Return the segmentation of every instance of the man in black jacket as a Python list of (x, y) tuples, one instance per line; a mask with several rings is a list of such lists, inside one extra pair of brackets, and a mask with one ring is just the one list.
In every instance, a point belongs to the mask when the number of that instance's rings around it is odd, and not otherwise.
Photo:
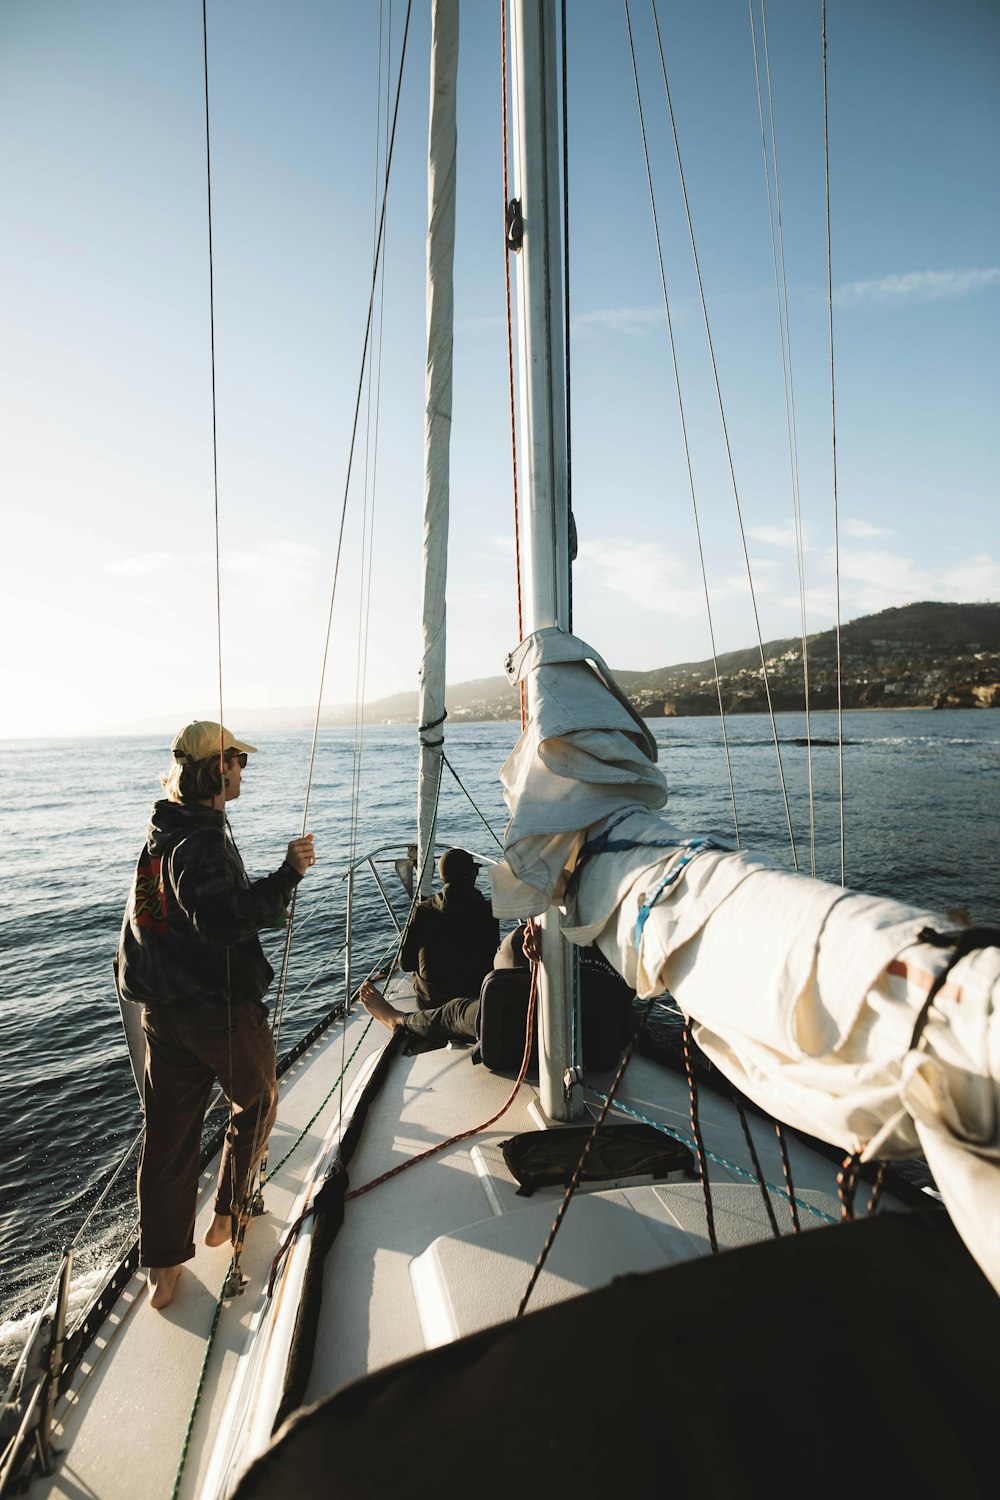
[[(394, 1007), (370, 981), (365, 980), (360, 987), (359, 996), (365, 1009), (391, 1031), (400, 1026), (419, 1043), (443, 1045), (450, 1041), (473, 1042), (477, 1040), (480, 1005), (480, 992), (467, 996), (458, 996), (438, 1006), (426, 1006), (414, 1012), (401, 1011)], [(535, 930), (528, 922), (522, 922), (506, 936), (496, 951), (490, 968), (495, 970), (526, 969), (540, 958), (539, 938)]]
[(225, 817), (225, 803), (240, 796), (242, 771), (255, 750), (212, 721), (194, 721), (174, 738), (172, 770), (162, 778), (166, 797), (155, 803), (123, 920), (116, 971), (123, 998), (142, 1003), (147, 1049), (143, 1088), (146, 1134), (138, 1172), (140, 1263), (148, 1267), (149, 1300), (156, 1309), (170, 1304), (183, 1262), (193, 1257), (200, 1141), (206, 1106), (216, 1078), (231, 1104), (230, 1125), (223, 1154), (213, 1220), (204, 1237), (207, 1246), (227, 1245), (276, 1116), (275, 1052), (263, 997), (274, 976), (257, 936), (262, 927), (282, 927), (293, 889), (316, 860), (311, 835), (291, 840), (280, 868), (262, 880), (250, 882)]
[(479, 866), (465, 849), (451, 848), (441, 855), (437, 866), (443, 889), (435, 896), (422, 899), (415, 908), (408, 924), (400, 954), (401, 968), (411, 973), (419, 1007), (434, 1008), (460, 997), (478, 997), (483, 978), (491, 968), (499, 940), (499, 925), (489, 904), (475, 886)]

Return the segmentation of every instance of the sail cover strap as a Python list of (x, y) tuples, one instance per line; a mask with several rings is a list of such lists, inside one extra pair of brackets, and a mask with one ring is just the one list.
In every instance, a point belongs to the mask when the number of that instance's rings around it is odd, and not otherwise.
[(687, 865), (703, 850), (717, 850), (723, 848), (710, 837), (687, 839), (681, 847), (687, 851), (667, 872), (640, 908), (635, 929), (634, 947), (637, 954), (640, 950), (643, 929), (652, 909), (666, 889), (678, 879)]

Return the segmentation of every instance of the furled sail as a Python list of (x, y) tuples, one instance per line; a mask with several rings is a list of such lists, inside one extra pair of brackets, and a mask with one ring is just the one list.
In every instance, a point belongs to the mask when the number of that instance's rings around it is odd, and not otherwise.
[(419, 699), (420, 764), (418, 794), (418, 849), (421, 862), (421, 893), (428, 892), (434, 867), (429, 855), (433, 841), (441, 763), (446, 683), (446, 589), (449, 513), (449, 470), (452, 406), (455, 205), (457, 136), (456, 129), (456, 93), (459, 25), (458, 0), (438, 0), (434, 6), (431, 51), (431, 107), (428, 149), (427, 320), (423, 549), (422, 642)]
[[(549, 630), (529, 639), (508, 660), (511, 680), (535, 672), (537, 713), (501, 772), (510, 812), (504, 863), (492, 870), (494, 909), (501, 915), (528, 915), (559, 902), (568, 940), (597, 944), (643, 999), (669, 991), (691, 1021), (695, 1040), (724, 1074), (754, 1102), (782, 1121), (866, 1159), (925, 1156), (956, 1227), (994, 1287), (1000, 1288), (1000, 950), (986, 945), (963, 955), (920, 936), (947, 925), (941, 915), (777, 869), (766, 860), (678, 830), (663, 818), (666, 782), (649, 754), (648, 732), (635, 718), (597, 654), (573, 637)], [(946, 968), (947, 982), (929, 992)]]

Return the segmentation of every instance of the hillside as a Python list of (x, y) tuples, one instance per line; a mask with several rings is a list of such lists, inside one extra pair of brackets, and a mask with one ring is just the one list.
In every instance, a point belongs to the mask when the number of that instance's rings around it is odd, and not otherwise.
[[(955, 604), (922, 602), (855, 619), (841, 627), (842, 702), (845, 708), (904, 707), (1000, 707), (1000, 603)], [(766, 712), (767, 700), (758, 646), (720, 654), (718, 689), (711, 659), (640, 672), (614, 669), (618, 682), (645, 717), (717, 714), (720, 691), (726, 713)], [(510, 719), (518, 715), (518, 693), (499, 675), (450, 686), (446, 697), (451, 721)], [(767, 641), (763, 649), (772, 704), (777, 711), (803, 710), (804, 676), (800, 638)], [(806, 638), (811, 707), (819, 709), (837, 706), (837, 633), (829, 629)], [(367, 705), (369, 722), (414, 722), (417, 714), (417, 693), (400, 693)], [(347, 723), (347, 712), (324, 714), (324, 724)]]

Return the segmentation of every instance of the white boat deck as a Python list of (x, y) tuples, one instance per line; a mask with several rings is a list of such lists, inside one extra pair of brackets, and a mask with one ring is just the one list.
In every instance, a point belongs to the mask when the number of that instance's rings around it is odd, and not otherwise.
[[(360, 1010), (317, 1042), (283, 1079), (278, 1121), (271, 1139), (264, 1215), (250, 1224), (241, 1266), (249, 1280), (243, 1295), (219, 1302), (230, 1256), (201, 1246), (185, 1268), (171, 1308), (156, 1314), (145, 1299), (145, 1272), (137, 1272), (61, 1407), (56, 1446), (68, 1449), (54, 1476), (36, 1486), (39, 1496), (136, 1500), (223, 1495), (255, 1451), (266, 1444), (282, 1382), (311, 1223), (301, 1231), (269, 1302), (265, 1292), (273, 1258), (338, 1140), (341, 1108), (345, 1119), (387, 1041), (387, 1032)], [(538, 1128), (536, 1089), (526, 1083), (500, 1120), (347, 1203), (345, 1223), (326, 1258), (321, 1322), (306, 1404), (376, 1368), (514, 1315), (563, 1195), (559, 1188), (521, 1197), (499, 1149), (508, 1136)], [(592, 1188), (577, 1193), (532, 1298), (530, 1309), (583, 1292), (626, 1272), (652, 1269), (708, 1251), (701, 1185), (679, 1179), (670, 1183)], [(442, 1140), (442, 1119), (450, 1136), (488, 1121), (510, 1097), (513, 1081), (471, 1064), (469, 1049), (455, 1046), (396, 1059), (372, 1104), (349, 1173), (353, 1190)], [(724, 1247), (766, 1237), (770, 1231), (735, 1114), (729, 1103), (702, 1089), (700, 1099), (719, 1239)], [(622, 1093), (631, 1111), (690, 1137), (685, 1081), (644, 1058), (634, 1058)], [(798, 1201), (837, 1216), (833, 1166), (793, 1140), (789, 1142)], [(754, 1133), (767, 1181), (782, 1183), (775, 1131), (757, 1123)], [(204, 1177), (197, 1236), (211, 1218), (214, 1171)], [(272, 1353), (272, 1373), (260, 1374), (255, 1365), (263, 1344)], [(787, 1206), (775, 1201), (782, 1233), (791, 1230)], [(344, 1089), (336, 1085), (345, 1059), (350, 1059)], [(227, 1447), (223, 1433), (232, 1428), (236, 1445)], [(825, 1221), (804, 1213), (804, 1227)]]

